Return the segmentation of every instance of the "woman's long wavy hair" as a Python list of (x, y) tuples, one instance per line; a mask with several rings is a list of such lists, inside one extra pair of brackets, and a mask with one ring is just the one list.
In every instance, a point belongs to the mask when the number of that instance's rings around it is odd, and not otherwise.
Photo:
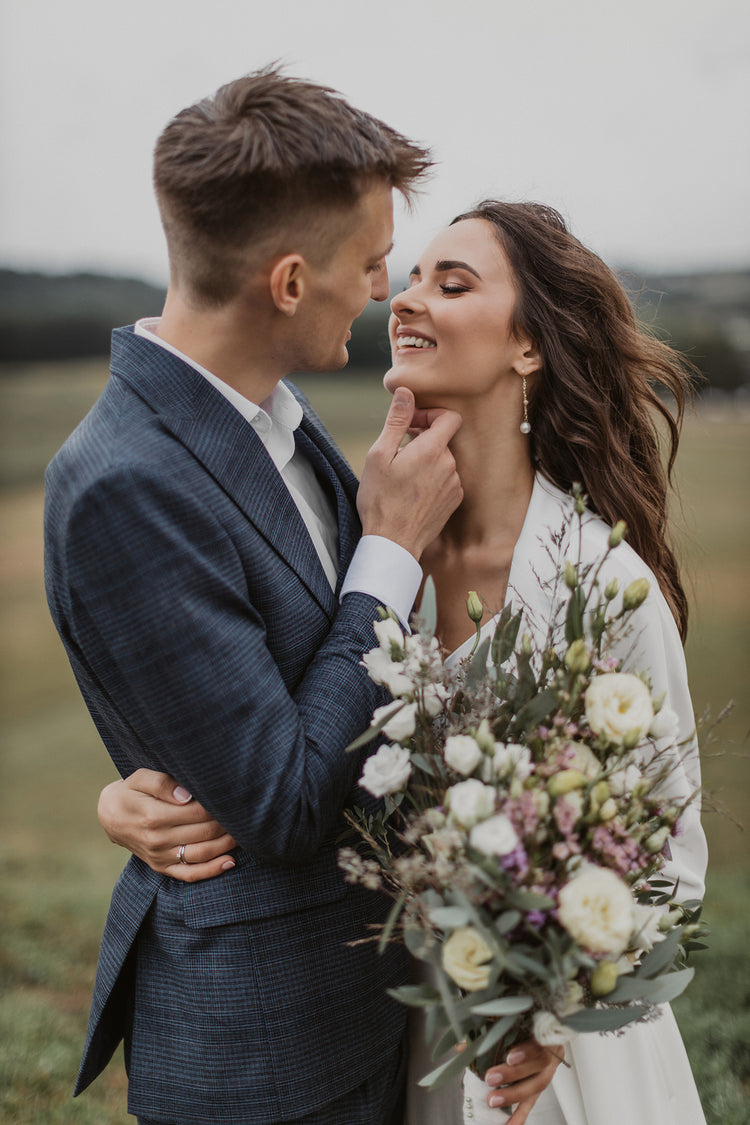
[[(513, 269), (518, 294), (512, 327), (515, 333), (533, 338), (543, 361), (529, 396), (533, 461), (544, 476), (566, 492), (578, 481), (588, 496), (589, 507), (611, 525), (621, 518), (627, 522), (629, 543), (653, 571), (676, 620), (683, 642), (687, 631), (688, 606), (676, 559), (667, 539), (667, 499), (686, 399), (692, 397), (693, 368), (671, 348), (648, 334), (637, 322), (627, 294), (613, 272), (569, 232), (555, 209), (541, 204), (485, 201), (453, 221), (480, 218), (491, 223)], [(660, 384), (675, 398), (675, 417), (653, 389)], [(665, 469), (660, 447), (659, 417), (665, 425), (668, 450)]]

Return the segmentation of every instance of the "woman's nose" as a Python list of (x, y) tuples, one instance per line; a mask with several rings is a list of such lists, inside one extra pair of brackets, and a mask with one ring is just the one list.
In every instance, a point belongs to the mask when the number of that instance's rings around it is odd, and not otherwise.
[(414, 311), (418, 303), (418, 297), (415, 291), (416, 287), (412, 286), (393, 296), (390, 307), (393, 314), (400, 317)]

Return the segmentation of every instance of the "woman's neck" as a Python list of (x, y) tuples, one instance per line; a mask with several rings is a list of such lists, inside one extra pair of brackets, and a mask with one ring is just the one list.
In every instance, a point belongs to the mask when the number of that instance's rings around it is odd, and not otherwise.
[(464, 608), (469, 590), (477, 591), (485, 607), (485, 620), (489, 620), (504, 605), (515, 545), (522, 529), (533, 490), (534, 474), (527, 438), (514, 426), (504, 426), (480, 417), (468, 418), (464, 410), (462, 427), (451, 444), (464, 491), (462, 503), (422, 558), (423, 569), (435, 580), (438, 614), (438, 635), (446, 650), (453, 651), (472, 634), (473, 627)]

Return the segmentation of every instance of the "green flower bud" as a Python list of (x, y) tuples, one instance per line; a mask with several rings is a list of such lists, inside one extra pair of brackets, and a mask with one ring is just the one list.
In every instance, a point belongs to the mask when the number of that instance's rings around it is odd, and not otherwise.
[(481, 622), (484, 612), (484, 608), (480, 599), (475, 591), (469, 591), (466, 603), (467, 612), (470, 619), (476, 624)]
[(617, 594), (619, 586), (618, 579), (615, 577), (609, 582), (605, 588), (604, 595), (606, 600), (609, 601), (613, 600)]
[(581, 638), (572, 642), (567, 651), (564, 659), (567, 668), (572, 674), (585, 673), (590, 666), (590, 657), (586, 645), (585, 640)]
[(683, 918), (683, 910), (676, 908), (669, 911), (659, 919), (658, 926), (659, 931), (663, 933), (667, 933), (680, 924)]
[(495, 752), (495, 741), (490, 728), (488, 720), (485, 717), (480, 723), (477, 729), (474, 733), (474, 738), (481, 751), (486, 755), (493, 756)]
[(625, 590), (623, 596), (623, 611), (631, 611), (637, 609), (645, 600), (649, 593), (650, 585), (648, 579), (642, 577), (631, 582)]
[(533, 647), (531, 635), (528, 633), (524, 633), (520, 648), (521, 655), (528, 657), (533, 654)]
[(600, 808), (610, 797), (610, 790), (606, 780), (601, 780), (592, 787), (590, 798), (593, 807)]
[(583, 788), (587, 783), (587, 777), (580, 771), (573, 768), (569, 768), (558, 772), (548, 779), (546, 788), (549, 794), (554, 797), (562, 796), (574, 790)]
[(644, 842), (644, 848), (650, 854), (657, 854), (662, 851), (665, 843), (670, 834), (669, 826), (662, 826), (649, 836)]
[(635, 748), (641, 740), (642, 732), (640, 728), (635, 728), (626, 734), (622, 741), (623, 748), (626, 750), (630, 750)]
[(613, 819), (617, 814), (617, 804), (611, 797), (604, 801), (599, 810), (599, 818), (603, 823)]
[(619, 975), (617, 965), (613, 962), (605, 960), (599, 963), (590, 978), (590, 985), (591, 991), (594, 996), (604, 996), (612, 992), (617, 985)]
[(627, 532), (627, 526), (624, 520), (619, 520), (615, 525), (612, 530), (609, 537), (609, 547), (614, 548), (621, 543)]
[(573, 563), (567, 561), (564, 568), (563, 577), (566, 584), (571, 590), (575, 589), (578, 584), (578, 575), (577, 570)]

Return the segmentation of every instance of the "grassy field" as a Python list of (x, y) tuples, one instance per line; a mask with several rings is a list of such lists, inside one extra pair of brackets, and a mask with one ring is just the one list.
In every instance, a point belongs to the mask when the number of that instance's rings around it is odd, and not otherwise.
[[(2, 472), (5, 485), (0, 493), (2, 593), (0, 600), (0, 685), (2, 840), (0, 847), (0, 980), (0, 1120), (17, 1125), (123, 1125), (127, 1121), (123, 1067), (113, 1064), (81, 1100), (69, 1098), (84, 1032), (99, 938), (110, 892), (124, 857), (101, 836), (95, 817), (96, 795), (115, 774), (83, 707), (44, 603), (41, 565), (42, 467), (95, 398), (105, 378), (102, 364), (95, 361), (6, 372), (0, 379)], [(747, 689), (750, 586), (746, 578), (750, 533), (746, 502), (750, 424), (735, 412), (713, 413), (703, 409), (687, 424), (679, 472), (683, 505), (677, 517), (695, 605), (688, 655), (696, 711), (718, 710), (732, 697), (738, 704), (711, 746), (704, 741), (704, 777), (712, 808), (705, 815), (713, 862), (706, 911), (715, 932), (690, 991), (675, 1006), (711, 1125), (739, 1125), (750, 1120), (750, 976), (746, 952), (750, 873), (745, 832), (736, 823), (750, 824), (747, 742), (750, 714)], [(358, 467), (384, 413), (386, 397), (378, 382), (341, 375), (304, 382), (307, 392), (354, 464)]]

